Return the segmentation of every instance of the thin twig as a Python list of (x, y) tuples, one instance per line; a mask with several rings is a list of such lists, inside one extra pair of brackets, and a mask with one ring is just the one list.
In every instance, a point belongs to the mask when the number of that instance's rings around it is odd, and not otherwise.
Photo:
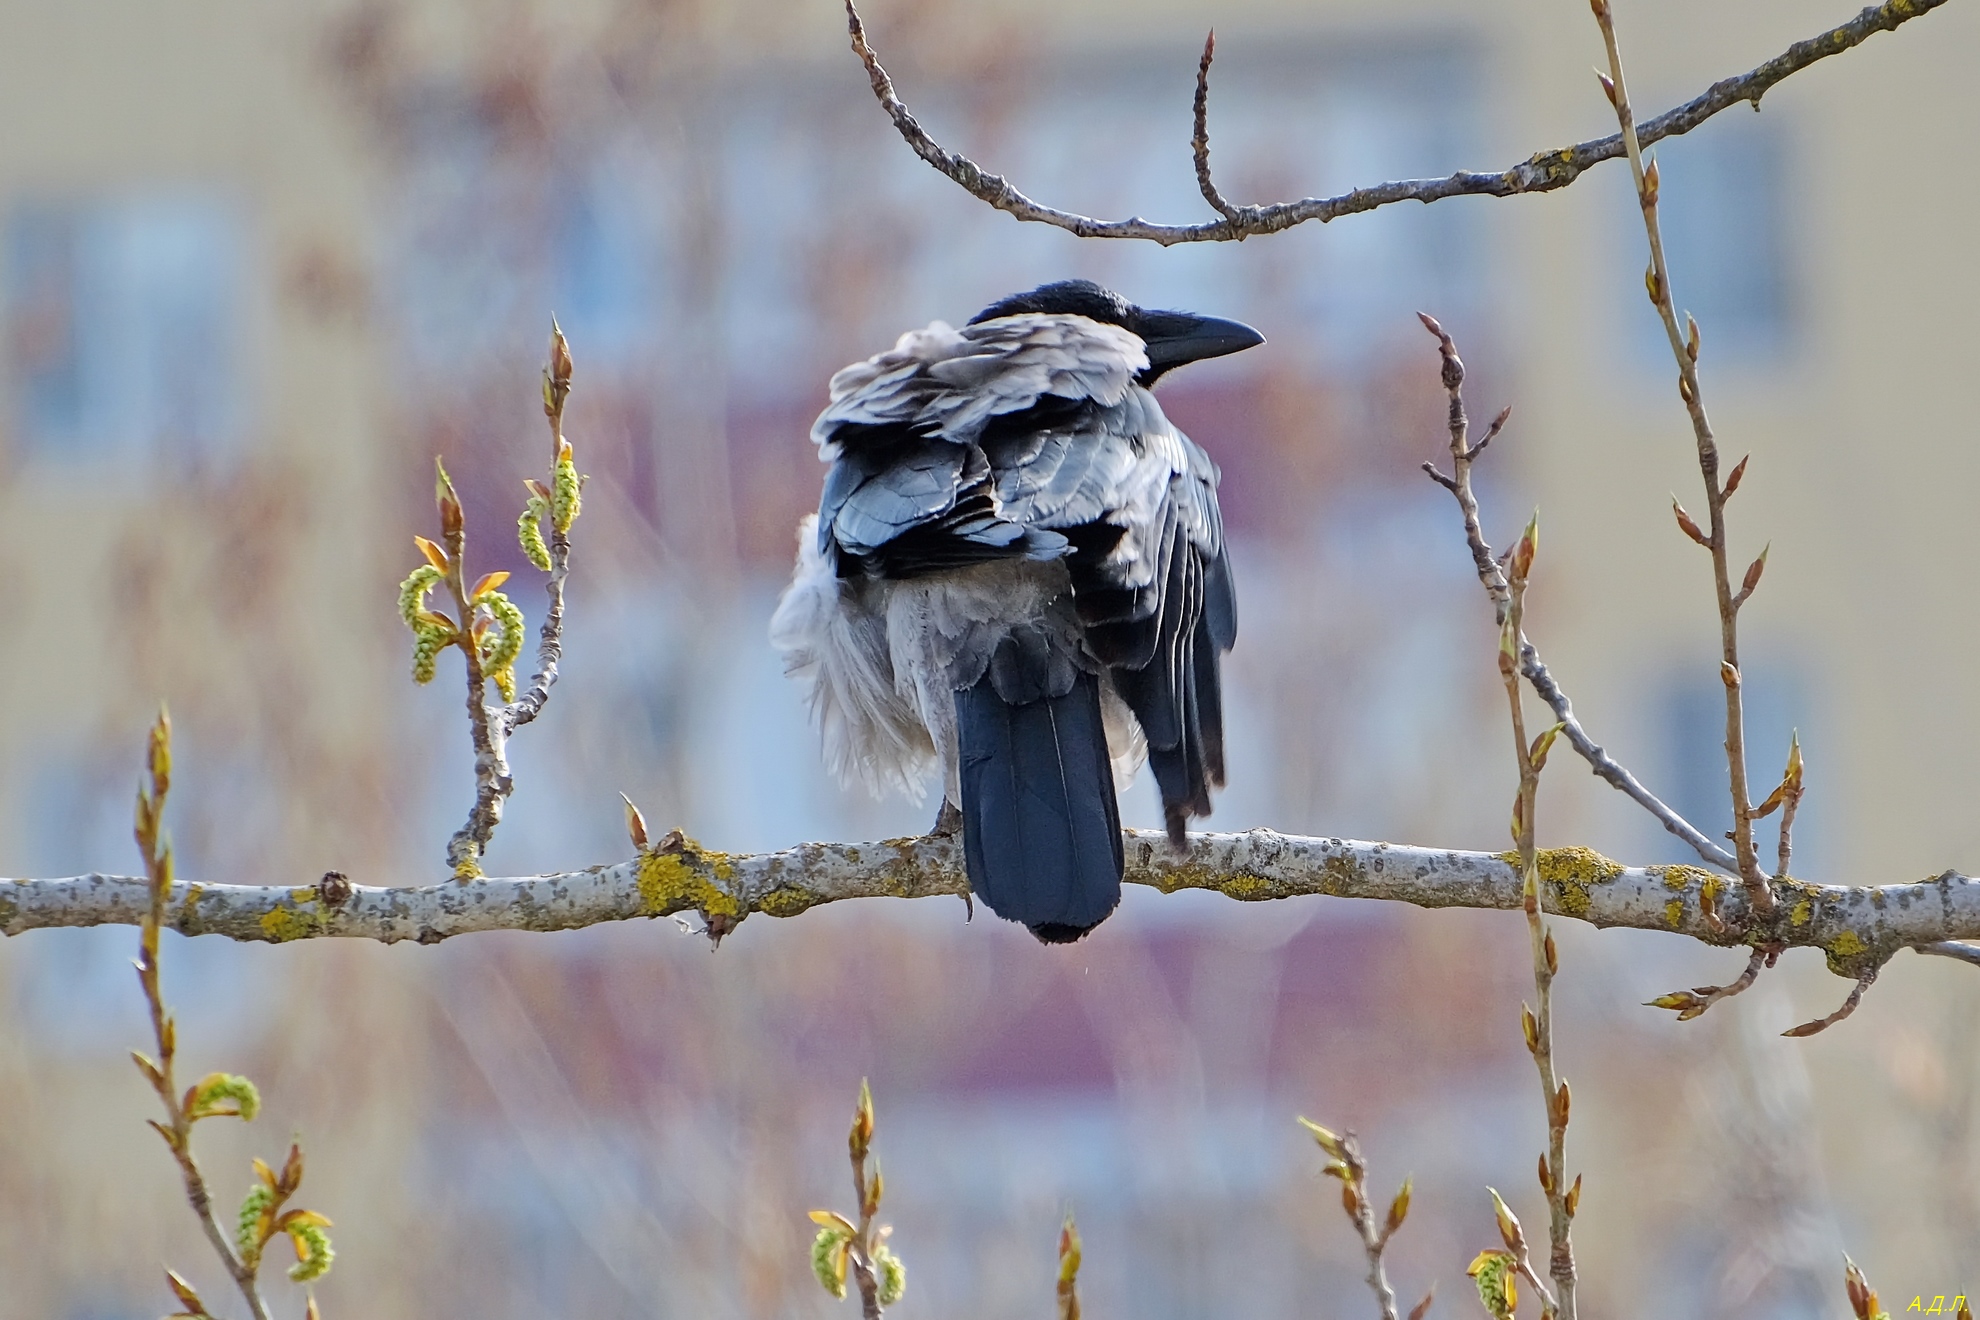
[[(559, 673), (565, 590), (571, 545), (568, 527), (560, 527), (552, 517), (547, 542), (552, 567), (546, 587), (548, 602), (540, 632), (537, 671), (526, 689), (502, 710), (501, 722), (508, 733), (533, 721), (543, 709)], [(553, 320), (550, 369), (546, 373), (545, 412), (550, 432), (553, 481), (556, 467), (566, 453), (562, 425), (563, 411), (570, 392), (573, 369), (566, 340)]]
[(157, 1056), (156, 1064), (140, 1055), (133, 1055), (166, 1109), (169, 1124), (152, 1121), (179, 1166), (188, 1201), (217, 1256), (241, 1293), (255, 1320), (269, 1320), (267, 1309), (257, 1289), (255, 1272), (236, 1252), (213, 1214), (211, 1195), (191, 1149), (192, 1114), (175, 1081), (176, 1025), (164, 1005), (160, 980), (160, 937), (173, 887), (173, 852), (162, 831), (162, 817), (170, 785), (170, 720), (162, 710), (150, 736), (146, 786), (139, 790), (135, 836), (147, 869), (148, 905), (142, 922), (138, 974), (147, 1003)]
[[(1216, 186), (1211, 175), (1207, 122), (1208, 104), (1208, 75), (1214, 55), (1215, 38), (1214, 29), (1208, 34), (1199, 65), (1193, 108), (1193, 126), (1192, 148), (1195, 171), (1200, 191), (1208, 203), (1221, 214), (1233, 221), (1240, 221), (1240, 211), (1226, 200)], [(1241, 233), (1236, 236), (1241, 240), (1245, 236)]]
[(1559, 1302), (1550, 1288), (1533, 1266), (1522, 1226), (1516, 1215), (1494, 1189), (1487, 1188), (1493, 1200), (1498, 1229), (1518, 1275), (1524, 1278), (1541, 1299), (1543, 1320), (1551, 1320), (1559, 1314)]
[[(1323, 1173), (1342, 1182), (1342, 1207), (1360, 1237), (1368, 1264), (1367, 1283), (1376, 1298), (1382, 1320), (1399, 1320), (1395, 1293), (1386, 1276), (1384, 1255), (1388, 1242), (1405, 1221), (1411, 1202), (1412, 1180), (1407, 1177), (1389, 1205), (1384, 1222), (1378, 1227), (1367, 1189), (1367, 1166), (1353, 1131), (1337, 1133), (1302, 1117), (1298, 1121), (1310, 1132), (1330, 1161)], [(1428, 1298), (1410, 1313), (1414, 1320), (1427, 1308)]]
[(1578, 1175), (1571, 1194), (1565, 1186), (1565, 1137), (1570, 1118), (1570, 1090), (1557, 1074), (1552, 1048), (1552, 983), (1559, 965), (1556, 944), (1542, 914), (1536, 834), (1537, 789), (1542, 770), (1560, 727), (1556, 725), (1528, 743), (1517, 657), (1522, 632), (1524, 595), (1537, 551), (1538, 519), (1536, 514), (1509, 555), (1506, 605), (1502, 612), (1499, 666), (1507, 697), (1519, 775), (1519, 788), (1513, 825), (1522, 876), (1522, 908), (1527, 921), (1537, 1009), (1522, 1008), (1522, 1029), (1540, 1080), (1549, 1135), (1548, 1148), (1539, 1162), (1539, 1179), (1549, 1207), (1550, 1274), (1555, 1282), (1555, 1296), (1549, 1299), (1548, 1314), (1574, 1320), (1576, 1315), (1576, 1272), (1571, 1243), (1571, 1222), (1580, 1188)]
[[(1470, 479), (1471, 466), (1512, 415), (1509, 406), (1496, 417), (1484, 437), (1475, 444), (1468, 444), (1469, 421), (1462, 393), (1465, 369), (1451, 337), (1433, 316), (1418, 313), (1424, 326), (1439, 342), (1441, 377), (1449, 399), (1448, 418), (1453, 475), (1447, 477), (1428, 462), (1422, 469), (1456, 498), (1463, 516), (1465, 535), (1481, 583), (1492, 601), (1501, 625), (1510, 597), (1504, 571), (1482, 532), (1479, 510)], [(1736, 859), (1704, 835), (1647, 788), (1588, 734), (1574, 713), (1571, 702), (1540, 657), (1532, 642), (1522, 634), (1518, 638), (1520, 671), (1551, 710), (1564, 735), (1595, 773), (1651, 813), (1670, 833), (1688, 843), (1707, 863), (1735, 873)]]
[(1872, 968), (1861, 976), (1840, 1007), (1826, 1017), (1805, 1023), (1783, 1032), (1782, 1036), (1795, 1038), (1812, 1036), (1849, 1017), (1856, 1009), (1867, 989), (1877, 980), (1878, 971)]
[(545, 370), (543, 396), (551, 443), (551, 488), (530, 482), (530, 489), (543, 504), (549, 528), (546, 544), (549, 558), (548, 601), (539, 637), (537, 670), (527, 688), (511, 701), (491, 706), (486, 698), (489, 675), (484, 673), (474, 627), (479, 604), (469, 596), (464, 559), (465, 523), (443, 470), (441, 505), (448, 564), (444, 576), (461, 612), (461, 651), (465, 660), (471, 735), (475, 753), (476, 798), (467, 821), (448, 843), (447, 860), (459, 879), (479, 878), (479, 865), (515, 786), (506, 754), (506, 742), (516, 729), (534, 720), (543, 710), (558, 676), (570, 550), (569, 521), (560, 513), (550, 513), (552, 491), (564, 477), (572, 455), (561, 429), (563, 410), (571, 389), (572, 362), (564, 335), (553, 319), (548, 366)]
[(1918, 953), (1951, 958), (1980, 966), (1980, 943), (1954, 940), (1946, 940), (1917, 945), (1915, 949)]
[(808, 1217), (820, 1227), (812, 1249), (812, 1267), (822, 1286), (835, 1297), (845, 1297), (847, 1275), (850, 1271), (861, 1298), (863, 1320), (881, 1320), (884, 1309), (900, 1301), (906, 1282), (905, 1268), (885, 1242), (892, 1229), (875, 1223), (884, 1196), (884, 1184), (876, 1158), (871, 1176), (865, 1171), (875, 1129), (870, 1088), (863, 1079), (847, 1143), (857, 1207), (853, 1218), (825, 1209), (813, 1210)]
[(465, 574), (465, 522), (463, 510), (443, 467), (440, 471), (443, 545), (446, 555), (445, 582), (457, 606), (460, 640), (456, 647), (463, 657), (467, 708), (474, 751), (475, 800), (465, 824), (449, 842), (445, 857), (459, 879), (479, 876), (479, 861), (501, 819), (503, 806), (514, 786), (505, 753), (505, 738), (498, 719), (493, 718), (486, 697), (487, 677), (483, 671), (477, 638), (473, 630), (476, 604), (471, 600)]
[(1647, 1002), (1645, 1006), (1677, 1011), (1677, 1021), (1686, 1021), (1700, 1016), (1718, 1002), (1735, 996), (1750, 988), (1764, 968), (1772, 966), (1781, 951), (1779, 945), (1754, 949), (1744, 970), (1735, 980), (1724, 985), (1697, 986), (1687, 991), (1677, 991)]
[[(1309, 221), (1326, 221), (1403, 201), (1431, 202), (1462, 195), (1511, 196), (1566, 187), (1593, 165), (1625, 155), (1620, 134), (1539, 153), (1499, 173), (1461, 171), (1445, 178), (1394, 181), (1330, 197), (1224, 210), (1219, 220), (1197, 224), (1161, 224), (1139, 218), (1103, 220), (1053, 208), (1031, 199), (1005, 179), (935, 142), (900, 99), (868, 41), (853, 0), (845, 0), (852, 48), (864, 65), (877, 100), (909, 147), (931, 166), (986, 204), (1022, 220), (1053, 225), (1083, 237), (1139, 239), (1166, 245), (1187, 242), (1228, 241), (1284, 230)], [(1763, 95), (1789, 76), (1942, 5), (1946, 0), (1889, 0), (1818, 36), (1794, 44), (1787, 51), (1745, 74), (1719, 81), (1695, 98), (1642, 125), (1639, 138), (1646, 143), (1686, 133), (1727, 108), (1746, 101), (1757, 108)]]
[[(1697, 367), (1701, 344), (1695, 321), (1688, 320), (1689, 334), (1679, 325), (1658, 215), (1659, 180), (1654, 162), (1646, 166), (1631, 107), (1609, 0), (1592, 0), (1591, 6), (1606, 44), (1610, 72), (1603, 85), (1612, 100), (1635, 183), (1650, 252), (1650, 268), (1646, 277), (1647, 290), (1663, 324), (1679, 372), (1679, 391), (1692, 423), (1709, 512), (1709, 532), (1702, 538), (1680, 507), (1678, 521), (1694, 539), (1703, 539), (1711, 554), (1721, 636), (1721, 674), (1726, 702), (1725, 743), (1734, 826), (1733, 838), (1739, 873), (1754, 911), (1766, 915), (1774, 909), (1773, 891), (1759, 864), (1753, 836), (1754, 809), (1748, 787), (1743, 720), (1743, 679), (1739, 662), (1737, 623), (1738, 611), (1730, 576), (1725, 511), (1732, 483), (1721, 484), (1719, 451), (1705, 410)], [(1747, 573), (1746, 591), (1757, 583), (1764, 556)]]

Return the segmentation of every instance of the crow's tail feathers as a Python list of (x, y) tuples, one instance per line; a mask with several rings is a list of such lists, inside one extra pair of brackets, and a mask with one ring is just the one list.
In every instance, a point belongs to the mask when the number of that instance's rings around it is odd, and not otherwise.
[(1112, 912), (1119, 902), (1124, 861), (1122, 836), (1096, 676), (1081, 671), (1067, 694), (1015, 704), (1003, 698), (988, 672), (975, 686), (956, 692), (964, 846), (968, 874), (974, 894), (999, 916), (1025, 924), (1042, 942), (1065, 943), (1080, 939)]

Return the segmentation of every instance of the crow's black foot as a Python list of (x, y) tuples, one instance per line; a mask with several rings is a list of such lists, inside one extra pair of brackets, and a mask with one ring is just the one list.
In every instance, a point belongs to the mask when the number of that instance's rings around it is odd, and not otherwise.
[[(963, 823), (961, 813), (954, 803), (944, 796), (935, 821), (928, 832), (928, 837), (957, 838), (963, 833)], [(959, 895), (966, 905), (966, 922), (973, 920), (973, 896), (966, 891)]]

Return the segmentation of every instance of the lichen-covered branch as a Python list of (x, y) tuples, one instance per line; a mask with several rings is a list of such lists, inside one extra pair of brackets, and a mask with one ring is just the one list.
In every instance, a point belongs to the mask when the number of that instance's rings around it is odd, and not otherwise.
[[(1147, 240), (1160, 244), (1229, 241), (1281, 231), (1312, 220), (1322, 222), (1403, 201), (1429, 202), (1465, 195), (1508, 196), (1566, 188), (1591, 166), (1626, 154), (1621, 133), (1543, 152), (1500, 172), (1461, 171), (1444, 178), (1394, 181), (1357, 189), (1337, 196), (1242, 207), (1228, 205), (1210, 182), (1203, 108), (1210, 51), (1208, 43), (1199, 70), (1198, 113), (1194, 144), (1200, 187), (1221, 218), (1197, 224), (1163, 224), (1140, 219), (1103, 220), (1054, 208), (1033, 200), (1007, 180), (937, 142), (906, 107), (870, 45), (853, 0), (845, 0), (852, 46), (866, 69), (873, 92), (908, 146), (927, 163), (983, 202), (1020, 220), (1054, 225), (1082, 237)], [(1638, 126), (1638, 139), (1645, 145), (1690, 131), (1717, 113), (1744, 102), (1757, 108), (1764, 93), (1791, 75), (1941, 6), (1946, 0), (1890, 0), (1801, 43), (1747, 73), (1719, 81), (1692, 100)]]
[[(165, 924), (181, 932), (267, 942), (330, 936), (432, 942), (481, 930), (569, 930), (612, 921), (700, 912), (734, 921), (754, 913), (788, 917), (825, 903), (857, 898), (961, 895), (967, 888), (961, 845), (952, 837), (924, 836), (857, 844), (813, 843), (763, 854), (724, 854), (688, 842), (647, 850), (634, 860), (552, 875), (445, 882), (416, 888), (351, 884), (340, 875), (296, 887), (173, 883)], [(1693, 866), (1627, 867), (1583, 847), (1541, 849), (1539, 863), (1546, 909), (1593, 925), (1670, 931), (1726, 948), (1757, 941), (1823, 949), (1833, 970), (1852, 979), (1906, 947), (1980, 939), (1980, 881), (1952, 871), (1915, 883), (1860, 888), (1780, 881), (1776, 914), (1763, 920), (1746, 912), (1742, 888), (1724, 876)], [(1522, 895), (1513, 856), (1254, 831), (1192, 834), (1183, 853), (1168, 850), (1159, 831), (1126, 831), (1128, 882), (1164, 890), (1209, 889), (1246, 902), (1315, 895), (1405, 902), (1427, 908), (1519, 909)], [(112, 923), (138, 924), (150, 903), (143, 877), (92, 874), (60, 879), (0, 880), (0, 933)], [(1715, 929), (1700, 902), (1713, 902), (1725, 921)]]

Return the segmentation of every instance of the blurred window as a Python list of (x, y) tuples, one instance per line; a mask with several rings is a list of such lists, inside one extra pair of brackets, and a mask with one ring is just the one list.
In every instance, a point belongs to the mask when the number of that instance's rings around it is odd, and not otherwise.
[[(7, 874), (46, 877), (139, 873), (131, 831), (132, 779), (126, 745), (105, 747), (78, 733), (66, 746), (43, 743), (18, 749), (14, 773), (29, 768), (0, 857)], [(8, 999), (10, 1019), (40, 1049), (77, 1057), (104, 1056), (146, 1038), (144, 1002), (130, 968), (139, 937), (134, 925), (38, 930), (0, 968), (0, 993)], [(253, 764), (236, 758), (209, 758), (196, 742), (182, 735), (174, 752), (177, 775), (171, 810), (179, 875), (242, 880), (254, 872), (222, 849), (241, 838), (249, 848), (268, 836), (268, 777)], [(167, 930), (163, 959), (166, 997), (208, 1039), (237, 1039), (257, 1031), (278, 1002), (288, 967), (226, 940), (186, 938)]]
[[(1720, 839), (1731, 826), (1730, 790), (1725, 749), (1725, 690), (1709, 661), (1678, 665), (1662, 684), (1661, 776), (1649, 786), (1709, 838)], [(1817, 704), (1810, 701), (1804, 672), (1793, 664), (1764, 658), (1743, 665), (1743, 722), (1750, 796), (1756, 803), (1771, 793), (1785, 769), (1791, 738), (1798, 736), (1807, 757), (1819, 757), (1822, 744)], [(1793, 873), (1818, 874), (1826, 854), (1822, 777), (1812, 777), (1794, 825)], [(1645, 816), (1642, 825), (1653, 854), (1674, 861), (1695, 862), (1696, 854)], [(1755, 826), (1755, 837), (1765, 869), (1772, 871), (1778, 843), (1777, 815)]]
[[(1767, 366), (1780, 361), (1794, 346), (1796, 303), (1792, 277), (1788, 143), (1780, 120), (1741, 112), (1717, 117), (1692, 133), (1658, 143), (1653, 149), (1660, 173), (1660, 216), (1679, 317), (1689, 311), (1699, 322), (1709, 359), (1734, 366)], [(1627, 307), (1634, 340), (1647, 361), (1668, 365), (1669, 348), (1661, 324), (1646, 306), (1637, 281), (1630, 280)], [(1641, 224), (1631, 195), (1627, 203), (1627, 241), (1638, 254), (1645, 250)], [(1638, 259), (1617, 264), (1626, 272), (1639, 270)]]
[(6, 216), (0, 242), (0, 298), (4, 298), (6, 366), (16, 442), (29, 457), (66, 462), (164, 458), (194, 462), (219, 456), (237, 439), (240, 423), (242, 226), (233, 207), (208, 197), (177, 192), (119, 197), (25, 202)]

